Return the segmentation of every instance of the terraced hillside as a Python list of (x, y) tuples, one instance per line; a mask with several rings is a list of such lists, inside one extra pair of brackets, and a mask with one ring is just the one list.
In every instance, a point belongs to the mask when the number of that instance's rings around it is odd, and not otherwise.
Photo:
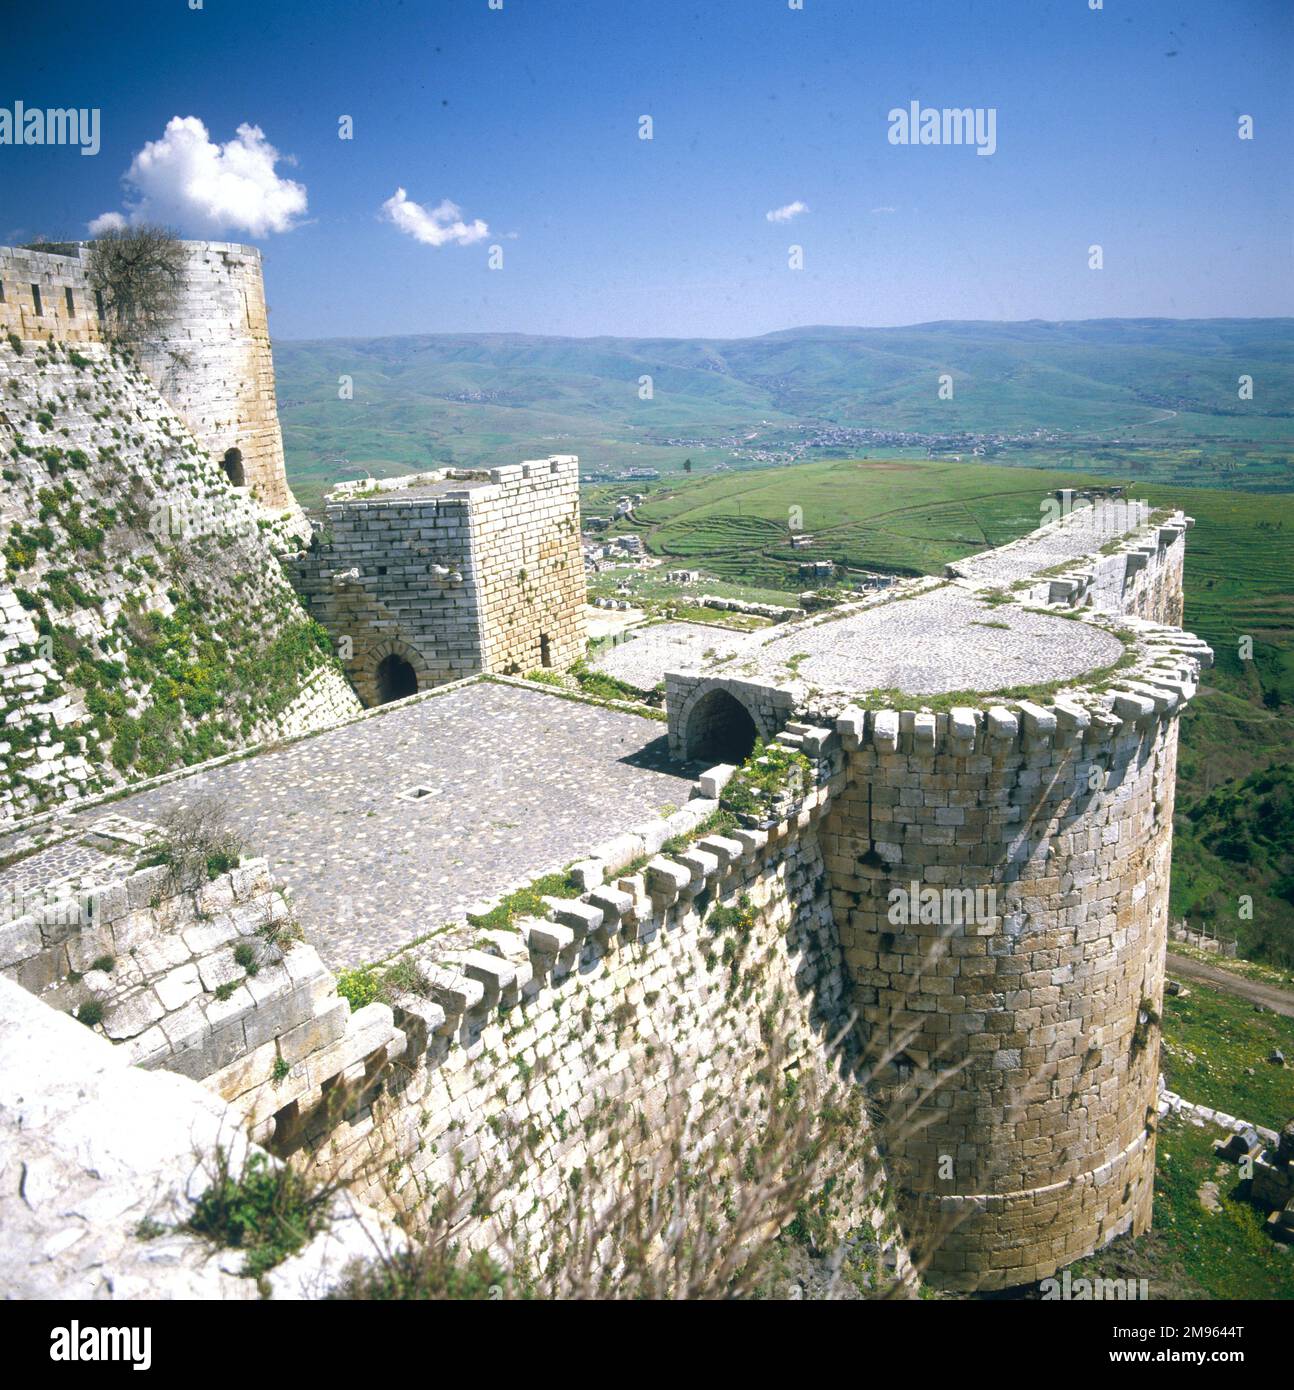
[[(1041, 503), (1056, 487), (1093, 482), (1091, 475), (1058, 473), (1048, 470), (1007, 470), (980, 464), (888, 459), (835, 461), (706, 478), (655, 494), (636, 512), (633, 522), (654, 554), (704, 565), (712, 573), (758, 585), (796, 589), (806, 587), (796, 574), (802, 560), (830, 559), (840, 566), (908, 574), (941, 573), (945, 564), (972, 552), (1005, 543), (1042, 523)], [(797, 552), (791, 548), (792, 529), (814, 536), (812, 547)]]

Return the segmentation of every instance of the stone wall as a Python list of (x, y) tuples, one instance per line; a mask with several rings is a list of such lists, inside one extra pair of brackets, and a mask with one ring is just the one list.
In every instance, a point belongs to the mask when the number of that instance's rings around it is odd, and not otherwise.
[[(880, 1212), (880, 1167), (852, 1070), (858, 1061), (847, 1036), (841, 1052), (831, 1048), (849, 1022), (840, 961), (816, 830), (828, 797), (824, 786), (790, 820), (764, 830), (700, 837), (691, 848), (656, 855), (632, 872), (582, 865), (593, 886), (576, 899), (550, 900), (548, 920), (521, 919), (512, 930), (480, 930), (457, 950), (435, 941), (405, 956), (429, 988), (395, 998), (395, 1020), (408, 1042), (391, 1072), (356, 1080), (372, 1097), (344, 1123), (335, 1123), (323, 1095), (312, 1113), (304, 1105), (274, 1117), (274, 1151), (308, 1150), (329, 1172), (340, 1164), (363, 1202), (417, 1216), (454, 1194), (453, 1220), (468, 1247), (496, 1245), (539, 1259), (569, 1220), (568, 1202), (579, 1186), (653, 1163), (671, 1136), (675, 1105), (695, 1147), (757, 1134), (770, 1089), (791, 1075), (858, 1106), (849, 1154), (841, 1155), (833, 1210), (838, 1221), (852, 1226)], [(644, 828), (642, 844), (705, 822), (716, 804), (699, 799), (668, 820)], [(720, 905), (746, 912), (743, 924), (721, 926)], [(773, 1035), (782, 1049), (776, 1076), (768, 1070)]]
[[(107, 883), (78, 878), (24, 897), (21, 914), (0, 924), (0, 971), (62, 1013), (78, 1014), (91, 1003), (101, 1017), (93, 1026), (137, 1066), (180, 1073), (243, 1101), (230, 1112), (240, 1128), (255, 1109), (264, 1117), (295, 1102), (301, 1091), (282, 1070), (308, 1057), (316, 1084), (334, 1080), (356, 1061), (378, 1070), (404, 1046), (388, 1007), (374, 1004), (353, 1014), (314, 949), (301, 940), (285, 898), (263, 859), (245, 859), (238, 867), (208, 880), (178, 880), (166, 864), (137, 869)], [(270, 1127), (262, 1124), (255, 1137), (269, 1137)], [(258, 1107), (254, 1088), (267, 1093)]]
[(378, 670), (388, 657), (408, 664), (419, 690), (480, 672), (520, 673), (544, 666), (564, 668), (583, 654), (584, 575), (579, 548), (578, 462), (562, 456), (483, 471), (445, 470), (363, 487), (348, 485), (335, 490), (326, 505), (326, 521), (294, 568), (295, 581), (312, 614), (332, 633), (351, 682), (367, 706), (388, 698)]
[(103, 341), (102, 320), (94, 292), (90, 289), (80, 255), (67, 255), (0, 246), (0, 330), (28, 341), (42, 341), (51, 336), (62, 342), (82, 343)]
[[(140, 364), (215, 463), (227, 463), (231, 478), (267, 510), (296, 514), (297, 509), (286, 480), (259, 250), (253, 247), (222, 242), (185, 242), (186, 267), (176, 311), (160, 335), (141, 352)], [(104, 341), (105, 330), (98, 299), (88, 280), (89, 245), (78, 243), (37, 251), (0, 247), (0, 329), (27, 340), (79, 343)]]
[(360, 706), (325, 649), (327, 636), (311, 625), (275, 557), (273, 529), (244, 489), (233, 488), (147, 379), (129, 361), (101, 344), (13, 343), (0, 337), (0, 448), (6, 464), (0, 484), (0, 660), (0, 823), (260, 741), (294, 735), (357, 712)]
[(348, 1264), (398, 1240), (377, 1216), (340, 1194), (331, 1202), (327, 1228), (268, 1276), (263, 1285), (241, 1275), (242, 1253), (218, 1248), (186, 1228), (217, 1172), (216, 1153), (221, 1153), (234, 1177), (257, 1151), (217, 1096), (187, 1077), (133, 1067), (126, 1052), (71, 1018), (54, 1010), (0, 974), (0, 1227), (0, 1284), (7, 1298), (77, 1300), (254, 1299), (264, 1291), (277, 1298), (323, 1297), (338, 1284)]
[[(833, 1228), (874, 1231), (879, 1270), (906, 1275), (910, 1265), (885, 1199), (882, 1168), (862, 1101), (846, 991), (818, 835), (830, 794), (824, 781), (786, 819), (763, 828), (704, 834), (718, 803), (704, 798), (605, 845), (577, 868), (586, 890), (577, 898), (548, 900), (546, 918), (522, 918), (504, 930), (465, 929), (408, 951), (393, 1006), (377, 1001), (352, 1012), (310, 946), (293, 940), (288, 907), (260, 859), (179, 891), (164, 866), (136, 870), (108, 885), (70, 883), (0, 930), (3, 972), (39, 993), (64, 1036), (102, 1034), (115, 1042), (111, 1066), (169, 1070), (200, 1081), (219, 1107), (174, 1096), (175, 1115), (196, 1115), (194, 1158), (243, 1134), (329, 1178), (344, 1177), (357, 1207), (422, 1219), (445, 1201), (462, 1244), (538, 1261), (567, 1221), (571, 1192), (652, 1165), (684, 1119), (689, 1153), (732, 1143), (732, 1175), (762, 1124), (769, 1097), (792, 1083), (849, 1113), (850, 1123), (822, 1160), (822, 1208)], [(148, 1266), (130, 1232), (111, 1224), (104, 1232), (137, 1297), (189, 1287), (200, 1296), (226, 1295), (227, 1277), (185, 1236), (183, 1268)], [(169, 1213), (186, 1209), (173, 1188), (175, 1124), (160, 1127), (115, 1174), (118, 1206), (141, 1220), (154, 1200)], [(9, 1244), (10, 1264), (26, 1269), (50, 1232), (37, 1224)], [(10, 1085), (42, 1074), (39, 1053), (12, 1050)], [(103, 1020), (91, 1027), (54, 1017), (79, 1009), (99, 1000)], [(275, 1275), (276, 1288), (301, 1286), (300, 1267)], [(303, 1267), (318, 1274), (319, 1252), (309, 1252)]]
[[(947, 571), (954, 577), (1015, 579), (1013, 586), (1025, 602), (1132, 615), (1167, 625), (1180, 625), (1183, 615), (1183, 571), (1186, 534), (1195, 522), (1179, 512), (1155, 511), (1146, 502), (1101, 500), (1089, 507), (1078, 507), (1061, 519), (1012, 543), (950, 564)], [(1060, 544), (1082, 552), (1048, 566), (1048, 545)]]

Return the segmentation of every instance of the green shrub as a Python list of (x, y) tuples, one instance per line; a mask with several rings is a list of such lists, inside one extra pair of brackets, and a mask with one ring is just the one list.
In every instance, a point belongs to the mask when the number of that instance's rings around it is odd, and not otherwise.
[(433, 1250), (413, 1249), (398, 1252), (356, 1271), (345, 1284), (328, 1297), (337, 1299), (385, 1301), (468, 1301), (497, 1299), (505, 1290), (509, 1297), (527, 1297), (526, 1292), (514, 1275), (508, 1273), (483, 1251), (464, 1256), (453, 1246)]
[(572, 666), (571, 673), (578, 682), (582, 691), (587, 694), (600, 699), (638, 703), (643, 699), (642, 692), (631, 686), (603, 672), (591, 668), (581, 659)]
[(731, 811), (759, 816), (769, 813), (771, 806), (785, 793), (797, 796), (807, 789), (811, 782), (812, 768), (806, 755), (777, 744), (765, 745), (762, 740), (757, 740), (751, 755), (733, 776), (721, 794), (722, 804)]
[(256, 1279), (301, 1248), (325, 1226), (330, 1190), (313, 1187), (299, 1172), (287, 1165), (275, 1166), (260, 1152), (250, 1154), (238, 1179), (232, 1176), (227, 1153), (217, 1149), (215, 1181), (202, 1196), (188, 1224), (190, 1229), (223, 1247), (244, 1249), (248, 1254), (242, 1274)]
[(74, 1015), (79, 1021), (89, 1027), (93, 1027), (102, 1022), (104, 1011), (102, 1002), (96, 998), (85, 1001), (79, 1006)]
[(501, 900), (495, 907), (485, 914), (467, 914), (467, 920), (471, 925), (484, 929), (510, 929), (515, 918), (525, 916), (544, 917), (546, 910), (542, 900), (544, 896), (570, 898), (578, 896), (581, 890), (570, 873), (562, 872), (544, 876)]
[(340, 971), (337, 976), (337, 990), (339, 995), (348, 1000), (352, 1013), (376, 1001), (381, 991), (381, 980), (377, 971), (371, 966), (363, 966), (353, 969)]

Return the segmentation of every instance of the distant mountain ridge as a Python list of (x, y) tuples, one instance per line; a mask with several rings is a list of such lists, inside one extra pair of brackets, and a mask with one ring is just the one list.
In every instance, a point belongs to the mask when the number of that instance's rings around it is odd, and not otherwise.
[[(1280, 447), (1290, 440), (1294, 405), (1294, 318), (1193, 320), (949, 321), (898, 328), (810, 327), (741, 339), (565, 337), (496, 333), (276, 342), (275, 356), (290, 472), (308, 485), (331, 457), (392, 471), (447, 462), (473, 463), (511, 453), (579, 452), (588, 462), (657, 462), (671, 440), (723, 448), (753, 431), (770, 436), (815, 426), (939, 435), (1016, 435), (1035, 430), (1068, 436), (1118, 436), (1121, 431), (1151, 429), (1157, 441), (1219, 440)], [(338, 380), (352, 378), (354, 399), (339, 399)], [(1252, 381), (1252, 399), (1242, 398), (1242, 377)]]

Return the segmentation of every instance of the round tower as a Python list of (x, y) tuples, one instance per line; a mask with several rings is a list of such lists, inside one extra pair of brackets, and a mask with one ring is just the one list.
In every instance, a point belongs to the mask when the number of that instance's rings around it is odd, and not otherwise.
[(862, 1072), (914, 1258), (936, 1284), (985, 1290), (1035, 1282), (1151, 1220), (1159, 1049), (1179, 716), (1212, 653), (1176, 626), (1187, 518), (1133, 503), (1107, 515), (1067, 515), (1006, 546), (960, 562), (944, 581), (929, 579), (770, 631), (704, 669), (666, 675), (671, 747), (679, 757), (740, 756), (740, 730), (797, 741), (834, 723), (847, 755), (842, 769), (828, 773), (832, 804), (821, 833), (832, 908), (865, 1060)]
[(1167, 669), (1155, 694), (1121, 693), (1106, 710), (1078, 705), (994, 707), (903, 719), (894, 711), (856, 713), (847, 777), (825, 835), (837, 920), (884, 1117), (887, 1155), (915, 1257), (938, 1283), (965, 1289), (997, 1288), (1040, 1280), (1126, 1231), (1140, 1232), (1150, 1225), (1154, 1170), (1154, 1134), (1179, 706), (1191, 690), (1188, 677)]
[(185, 241), (188, 265), (172, 321), (141, 355), (141, 365), (214, 460), (222, 466), (235, 486), (248, 488), (266, 510), (296, 510), (286, 478), (262, 274), (261, 255), (255, 247), (212, 241)]

